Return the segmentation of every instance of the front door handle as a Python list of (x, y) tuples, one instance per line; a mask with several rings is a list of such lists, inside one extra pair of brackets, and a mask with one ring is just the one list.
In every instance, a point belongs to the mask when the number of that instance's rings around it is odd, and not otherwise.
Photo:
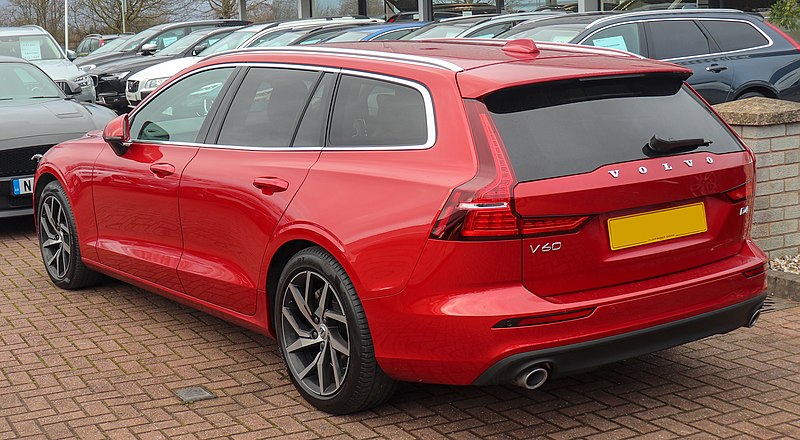
[(717, 64), (713, 64), (705, 68), (707, 71), (715, 73), (719, 73), (723, 71), (728, 69), (728, 67), (723, 65)]
[(155, 163), (150, 165), (150, 169), (153, 174), (158, 177), (165, 177), (174, 174), (176, 170), (172, 164), (166, 163)]
[(261, 189), (262, 193), (266, 195), (271, 195), (277, 192), (282, 192), (287, 190), (289, 186), (288, 182), (280, 178), (276, 177), (259, 177), (254, 179), (253, 184), (254, 187)]

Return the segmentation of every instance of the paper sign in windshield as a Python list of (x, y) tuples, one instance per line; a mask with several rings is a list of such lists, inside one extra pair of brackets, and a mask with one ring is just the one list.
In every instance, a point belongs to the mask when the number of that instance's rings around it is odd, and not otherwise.
[(572, 40), (573, 36), (567, 35), (556, 35), (552, 37), (552, 41), (556, 43), (568, 43)]
[(614, 36), (612, 37), (600, 38), (593, 40), (593, 45), (599, 47), (616, 49), (624, 51), (629, 51), (622, 36)]
[(20, 39), (20, 53), (21, 57), (25, 59), (30, 61), (41, 60), (42, 56), (40, 42), (36, 40), (32, 40)]
[(162, 40), (164, 47), (170, 46), (172, 44), (179, 39), (177, 38), (179, 37), (164, 37)]

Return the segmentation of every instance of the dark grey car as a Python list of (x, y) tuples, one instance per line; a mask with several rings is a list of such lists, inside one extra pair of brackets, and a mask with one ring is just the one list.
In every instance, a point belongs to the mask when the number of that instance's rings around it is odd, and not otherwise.
[[(54, 145), (63, 141), (80, 137), (89, 131), (103, 128), (105, 124), (116, 116), (113, 111), (98, 105), (77, 101), (66, 96), (58, 86), (41, 70), (33, 64), (18, 58), (0, 57), (0, 217), (6, 217), (32, 214), (32, 194), (33, 177), (37, 162), (36, 155), (42, 154)], [(71, 82), (72, 92), (79, 92), (80, 87)]]
[(537, 41), (564, 42), (617, 49), (660, 60), (667, 61), (692, 69), (693, 74), (687, 82), (712, 104), (754, 96), (761, 96), (800, 101), (800, 46), (781, 31), (765, 21), (761, 15), (732, 10), (700, 10), (696, 9), (618, 13), (595, 13), (573, 14), (522, 24), (496, 37), (503, 39), (531, 38)]

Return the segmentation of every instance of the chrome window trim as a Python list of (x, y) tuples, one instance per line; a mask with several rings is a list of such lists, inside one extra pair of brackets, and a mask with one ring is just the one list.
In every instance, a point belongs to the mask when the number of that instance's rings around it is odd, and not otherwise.
[[(202, 72), (219, 68), (254, 67), (286, 68), (296, 70), (304, 70), (333, 73), (339, 73), (391, 82), (414, 88), (422, 95), (426, 113), (426, 124), (428, 135), (426, 142), (422, 145), (400, 146), (377, 146), (345, 147), (267, 147), (232, 145), (188, 142), (180, 142), (149, 140), (142, 140), (131, 138), (130, 142), (146, 144), (166, 145), (184, 147), (195, 147), (255, 151), (387, 151), (420, 150), (429, 149), (436, 143), (437, 135), (432, 97), (429, 90), (421, 83), (388, 75), (372, 73), (349, 69), (343, 69), (331, 67), (300, 64), (247, 62), (232, 62), (206, 66), (183, 74), (171, 82), (178, 82), (189, 76)], [(139, 105), (130, 113), (129, 121), (133, 120), (137, 113), (146, 106)], [(147, 97), (148, 101), (152, 100), (169, 87), (165, 87)]]
[[(437, 134), (434, 110), (430, 91), (422, 84), (414, 81), (387, 75), (348, 69), (342, 69), (340, 74), (361, 77), (403, 85), (417, 90), (422, 96), (426, 114), (427, 139), (425, 143), (420, 145), (396, 146), (374, 146), (370, 145), (358, 146), (327, 146), (322, 149), (325, 151), (387, 151), (410, 150), (423, 150), (431, 148), (436, 142)], [(331, 114), (331, 120), (333, 120), (333, 114)], [(336, 102), (335, 96), (334, 103)]]
[[(702, 57), (713, 57), (725, 55), (766, 48), (770, 47), (774, 44), (774, 40), (762, 30), (749, 21), (744, 19), (714, 18), (680, 17), (673, 17), (675, 18), (651, 19), (627, 21), (621, 23), (617, 23), (597, 29), (579, 41), (577, 44), (582, 45), (587, 40), (599, 32), (615, 27), (623, 25), (641, 23), (671, 21), (717, 21), (738, 22), (747, 24), (759, 32), (767, 40), (767, 44), (743, 49), (739, 49), (731, 51), (717, 52), (680, 57), (663, 59), (659, 60), (668, 62), (684, 60)], [(587, 45), (585, 47), (596, 47)]]

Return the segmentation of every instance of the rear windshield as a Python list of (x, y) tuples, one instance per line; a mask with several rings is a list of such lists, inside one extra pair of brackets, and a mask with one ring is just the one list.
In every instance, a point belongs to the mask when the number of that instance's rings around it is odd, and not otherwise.
[(692, 150), (725, 153), (743, 150), (738, 141), (708, 108), (675, 77), (630, 77), (615, 79), (575, 80), (505, 89), (488, 96), (484, 100), (505, 144), (518, 180), (522, 182), (590, 172), (604, 165), (643, 159), (656, 156), (645, 146), (654, 135), (662, 139), (709, 139), (712, 144)]

